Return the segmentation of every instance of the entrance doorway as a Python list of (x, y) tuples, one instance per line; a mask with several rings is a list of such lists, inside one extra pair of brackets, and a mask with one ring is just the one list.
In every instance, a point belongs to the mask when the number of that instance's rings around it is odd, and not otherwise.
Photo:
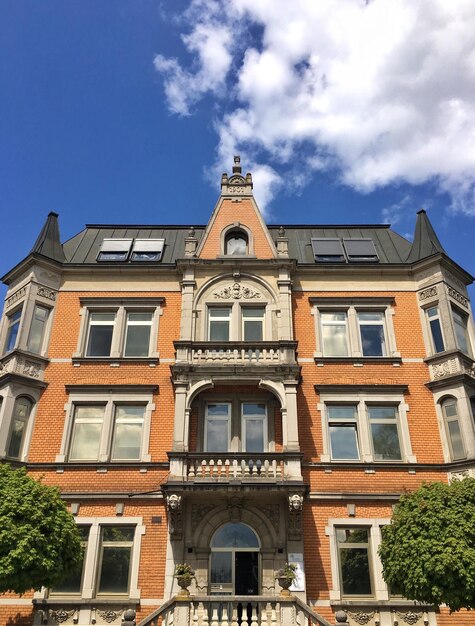
[(210, 577), (210, 592), (214, 595), (229, 595), (250, 596), (259, 594), (259, 553), (260, 545), (258, 537), (250, 527), (242, 523), (228, 523), (221, 527), (214, 535), (211, 542)]

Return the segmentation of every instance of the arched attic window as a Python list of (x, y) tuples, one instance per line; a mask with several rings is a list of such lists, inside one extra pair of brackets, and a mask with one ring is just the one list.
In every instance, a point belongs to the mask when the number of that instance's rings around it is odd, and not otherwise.
[(243, 256), (249, 254), (249, 239), (247, 234), (241, 229), (234, 229), (226, 234), (224, 245), (224, 251), (226, 255)]

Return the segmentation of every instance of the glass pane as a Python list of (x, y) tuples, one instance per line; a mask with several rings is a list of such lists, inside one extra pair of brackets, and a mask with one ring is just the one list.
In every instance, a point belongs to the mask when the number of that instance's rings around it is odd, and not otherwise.
[(264, 404), (247, 403), (243, 403), (242, 408), (243, 415), (259, 415), (266, 416), (266, 405)]
[(140, 459), (141, 444), (142, 438), (142, 422), (137, 423), (116, 423), (115, 430), (113, 452), (113, 460), (123, 460), (136, 460)]
[(243, 341), (263, 341), (263, 324), (262, 320), (245, 320), (244, 325), (244, 334)]
[(98, 456), (102, 427), (102, 423), (79, 422), (81, 423), (76, 423), (75, 422), (70, 454), (70, 460), (97, 460)]
[(254, 419), (248, 418), (245, 421), (246, 436), (245, 447), (246, 452), (260, 452), (264, 451), (264, 420), (261, 418)]
[(228, 451), (228, 420), (213, 419), (211, 420), (207, 420), (207, 426), (206, 449), (207, 452), (224, 452)]
[(81, 593), (81, 588), (82, 576), (84, 564), (84, 559), (87, 546), (87, 540), (89, 532), (89, 527), (79, 527), (78, 530), (82, 538), (82, 558), (76, 567), (69, 575), (65, 576), (61, 582), (54, 587), (53, 593)]
[(210, 334), (209, 341), (229, 341), (229, 321), (224, 321), (210, 320)]
[(228, 308), (219, 308), (213, 307), (209, 309), (209, 316), (212, 318), (229, 318), (230, 314), (230, 309)]
[(18, 420), (16, 419), (13, 421), (8, 450), (8, 456), (12, 458), (19, 458), (26, 424), (24, 420)]
[(449, 418), (453, 417), (457, 417), (457, 405), (455, 401), (453, 400), (449, 400), (443, 403), (443, 407), (445, 414), (446, 417)]
[(329, 312), (321, 313), (321, 318), (323, 322), (327, 322), (338, 321), (345, 322), (346, 320), (346, 314), (345, 310), (340, 312)]
[(45, 327), (48, 316), (49, 310), (43, 307), (37, 306), (36, 305), (31, 325), (28, 341), (28, 350), (34, 353), (38, 353), (41, 351)]
[(232, 562), (233, 552), (213, 552), (211, 555), (211, 584), (221, 584), (232, 583)]
[(351, 425), (333, 425), (331, 423), (329, 429), (330, 433), (331, 449), (332, 459), (347, 460), (355, 460), (359, 459), (356, 428)]
[(325, 356), (346, 356), (348, 352), (347, 349), (346, 325), (322, 325), (323, 351)]
[(130, 312), (129, 314), (128, 312), (128, 321), (133, 323), (136, 322), (151, 322), (152, 318), (152, 313), (148, 312), (133, 312), (135, 313)]
[(26, 418), (29, 416), (32, 406), (32, 402), (26, 398), (18, 398), (15, 403), (14, 414), (17, 417)]
[(151, 325), (128, 325), (125, 350), (125, 356), (148, 356), (149, 352), (150, 337)]
[(103, 538), (103, 542), (132, 542), (134, 538), (135, 527), (131, 526), (112, 526), (110, 527), (104, 527), (102, 536)]
[(17, 337), (20, 323), (21, 315), (21, 309), (14, 313), (8, 318), (9, 322), (9, 327), (5, 346), (5, 350), (8, 351), (13, 350), (16, 344)]
[(367, 548), (346, 548), (340, 550), (340, 559), (342, 583), (342, 590), (345, 595), (371, 595), (371, 582), (370, 578), (368, 554)]
[(120, 593), (124, 594), (128, 593), (131, 548), (128, 546), (103, 546), (102, 561), (98, 589), (98, 593)]
[(455, 322), (455, 330), (457, 345), (460, 350), (466, 353), (469, 352), (468, 348), (468, 344), (466, 332), (466, 328), (464, 322)]
[(449, 434), (453, 457), (453, 459), (459, 459), (465, 457), (465, 453), (461, 434), (459, 422), (458, 420), (453, 420), (447, 423), (448, 427)]
[(112, 322), (112, 324), (115, 320), (115, 313), (111, 312), (103, 312), (105, 313), (94, 312), (93, 314), (92, 312), (90, 318), (93, 323), (99, 322), (103, 323), (104, 322)]
[(227, 404), (211, 404), (207, 405), (207, 414), (211, 416), (228, 416), (229, 412), (229, 405)]
[(226, 247), (226, 254), (231, 255), (245, 255), (247, 251), (247, 241), (242, 237), (231, 237), (227, 240)]
[(444, 345), (441, 328), (440, 321), (439, 319), (434, 319), (430, 321), (430, 327), (434, 346), (435, 352), (443, 352), (445, 348), (444, 349)]
[(89, 331), (89, 337), (87, 351), (87, 356), (109, 356), (110, 354), (113, 330), (113, 325), (91, 325)]
[(380, 312), (358, 312), (358, 317), (360, 321), (371, 321), (382, 322), (382, 313)]
[(385, 348), (384, 331), (383, 326), (377, 325), (368, 325), (360, 324), (361, 339), (362, 345), (362, 351), (364, 356), (385, 356)]
[(401, 455), (397, 425), (394, 423), (390, 424), (372, 423), (371, 428), (373, 443), (374, 454), (375, 460), (401, 460)]
[(264, 316), (264, 308), (260, 307), (259, 308), (255, 307), (251, 308), (252, 307), (246, 307), (242, 308), (242, 314), (243, 318), (263, 318)]
[(337, 528), (336, 532), (337, 536), (338, 543), (368, 543), (368, 530), (363, 528)]
[(349, 419), (354, 419), (356, 414), (356, 407), (352, 406), (328, 406), (327, 409), (329, 418), (346, 419), (351, 418)]
[(396, 419), (396, 407), (390, 406), (371, 406), (367, 408), (371, 419)]
[(217, 531), (212, 540), (211, 546), (215, 548), (219, 547), (240, 548), (259, 548), (259, 542), (257, 537), (253, 530), (247, 525), (239, 523), (230, 523), (223, 526)]

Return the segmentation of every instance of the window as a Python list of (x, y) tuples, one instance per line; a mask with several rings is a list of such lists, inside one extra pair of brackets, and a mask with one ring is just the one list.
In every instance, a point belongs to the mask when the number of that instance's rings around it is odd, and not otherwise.
[(116, 314), (113, 312), (91, 312), (89, 318), (89, 323), (87, 343), (86, 356), (109, 356), (111, 352), (112, 339)]
[(131, 261), (147, 262), (148, 261), (161, 261), (164, 245), (164, 239), (135, 239), (131, 257)]
[(75, 406), (74, 424), (72, 434), (69, 460), (89, 461), (98, 460), (103, 426), (105, 405), (95, 405), (87, 406)]
[(115, 419), (113, 441), (112, 460), (140, 460), (142, 441), (142, 433), (143, 427), (145, 406), (121, 405), (117, 405), (115, 409)]
[(209, 323), (208, 336), (210, 341), (229, 341), (230, 335), (230, 328), (231, 308), (228, 307), (224, 308), (210, 307), (208, 311), (209, 317)]
[(137, 359), (152, 358), (157, 359), (159, 355), (157, 349), (159, 320), (161, 313), (162, 298), (132, 298), (121, 300), (114, 298), (85, 298), (81, 300), (83, 307), (83, 320), (78, 341), (78, 350), (73, 354), (73, 358), (118, 359)]
[(8, 446), (7, 447), (7, 456), (11, 458), (17, 459), (21, 458), (23, 449), (28, 422), (33, 406), (33, 402), (27, 397), (20, 396), (15, 401), (11, 427)]
[(315, 359), (324, 358), (346, 358), (355, 360), (364, 359), (380, 359), (401, 360), (401, 355), (397, 350), (393, 322), (394, 309), (391, 305), (395, 302), (392, 298), (362, 298), (323, 297), (309, 298), (312, 305), (311, 312), (315, 319), (316, 349), (314, 355)]
[(446, 398), (441, 404), (445, 423), (452, 461), (462, 459), (466, 457), (462, 436), (457, 407), (457, 402), (455, 398)]
[(264, 307), (255, 308), (243, 307), (242, 310), (242, 325), (243, 323), (242, 335), (244, 341), (262, 341), (264, 333), (264, 319), (265, 311)]
[(456, 309), (452, 307), (452, 315), (454, 324), (456, 343), (458, 348), (463, 352), (470, 355), (469, 341), (467, 327), (467, 316), (460, 312)]
[(341, 590), (343, 596), (369, 596), (373, 594), (370, 567), (369, 532), (367, 528), (344, 527), (336, 529), (336, 533), (339, 567)]
[(367, 406), (374, 457), (375, 461), (395, 460), (397, 461), (402, 460), (399, 437), (398, 424), (397, 407), (393, 406), (374, 406), (371, 405)]
[(386, 345), (384, 325), (384, 313), (380, 312), (368, 312), (358, 311), (358, 322), (359, 326), (362, 352), (363, 356), (386, 356)]
[(328, 415), (328, 425), (330, 441), (331, 457), (334, 460), (358, 460), (359, 456), (357, 426), (357, 417), (356, 406), (330, 406), (327, 407)]
[(90, 526), (79, 526), (78, 531), (81, 539), (82, 553), (82, 557), (72, 572), (63, 578), (63, 580), (51, 590), (51, 595), (59, 594), (64, 595), (80, 595), (83, 583), (84, 573), (85, 558), (87, 551), (89, 534), (90, 530)]
[(99, 261), (127, 261), (132, 243), (132, 239), (104, 239), (97, 259)]
[(340, 239), (320, 238), (313, 238), (311, 241), (315, 262), (346, 262), (345, 256), (341, 241)]
[(231, 255), (242, 256), (248, 254), (248, 238), (247, 234), (242, 231), (232, 231), (226, 235), (225, 242), (225, 255)]
[(206, 406), (205, 425), (205, 452), (225, 452), (229, 450), (230, 436), (230, 429), (231, 407), (231, 403), (222, 403), (218, 404), (209, 404)]
[(135, 528), (131, 526), (106, 526), (102, 528), (101, 538), (100, 561), (98, 574), (97, 595), (113, 595), (117, 594), (124, 595), (128, 595), (129, 589), (130, 569), (133, 543)]
[(426, 312), (429, 323), (430, 332), (432, 344), (433, 349), (435, 353), (443, 352), (445, 349), (440, 318), (439, 311), (438, 307), (429, 307)]
[(35, 305), (28, 339), (27, 347), (28, 351), (38, 354), (42, 353), (44, 337), (50, 309), (47, 308), (40, 305)]
[(345, 249), (349, 262), (378, 262), (379, 259), (372, 239), (363, 239), (343, 239)]
[(126, 386), (122, 391), (119, 384), (117, 388), (104, 386), (104, 390), (96, 389), (84, 392), (79, 384), (70, 390), (70, 402), (65, 405), (67, 416), (60, 453), (56, 457), (56, 462), (102, 463), (107, 462), (135, 462), (151, 460), (148, 450), (150, 432), (151, 414), (154, 409), (153, 394), (158, 390), (156, 385), (146, 385)]
[(11, 314), (7, 316), (8, 323), (7, 330), (7, 334), (5, 346), (5, 353), (13, 350), (16, 346), (21, 319), (22, 311), (21, 307)]
[(152, 320), (152, 312), (127, 312), (126, 333), (124, 356), (148, 356), (149, 352)]
[[(145, 531), (141, 517), (108, 518), (104, 517), (77, 517), (76, 521), (78, 525), (83, 547), (83, 559), (75, 570), (50, 591), (50, 597), (62, 596), (82, 597), (84, 605), (93, 598), (110, 599), (124, 598), (139, 599), (140, 593), (137, 587), (138, 579), (141, 538)], [(85, 606), (88, 621), (90, 614), (90, 606)], [(79, 623), (85, 623), (80, 616)]]
[(366, 389), (356, 385), (352, 391), (349, 386), (339, 391), (340, 385), (316, 385), (316, 389), (319, 393), (321, 402), (317, 406), (322, 419), (323, 449), (319, 459), (323, 462), (364, 462), (368, 463), (399, 462), (417, 462), (412, 452), (409, 429), (407, 419), (408, 406), (404, 401), (404, 390), (389, 390), (379, 391), (375, 388), (370, 387)]
[(243, 451), (248, 452), (264, 452), (267, 448), (267, 412), (265, 404), (255, 403), (242, 403), (242, 429)]
[(348, 356), (347, 323), (347, 313), (344, 311), (334, 311), (332, 312), (322, 312), (320, 317), (321, 319), (321, 330), (323, 349), (324, 356)]

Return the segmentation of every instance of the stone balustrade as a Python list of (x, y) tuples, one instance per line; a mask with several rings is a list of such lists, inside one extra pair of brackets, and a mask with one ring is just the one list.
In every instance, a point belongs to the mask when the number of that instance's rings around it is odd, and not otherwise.
[(185, 363), (197, 366), (207, 366), (246, 365), (263, 366), (296, 365), (296, 342), (290, 341), (264, 342), (228, 342), (224, 343), (212, 342), (197, 342), (175, 341), (176, 353), (176, 364)]

